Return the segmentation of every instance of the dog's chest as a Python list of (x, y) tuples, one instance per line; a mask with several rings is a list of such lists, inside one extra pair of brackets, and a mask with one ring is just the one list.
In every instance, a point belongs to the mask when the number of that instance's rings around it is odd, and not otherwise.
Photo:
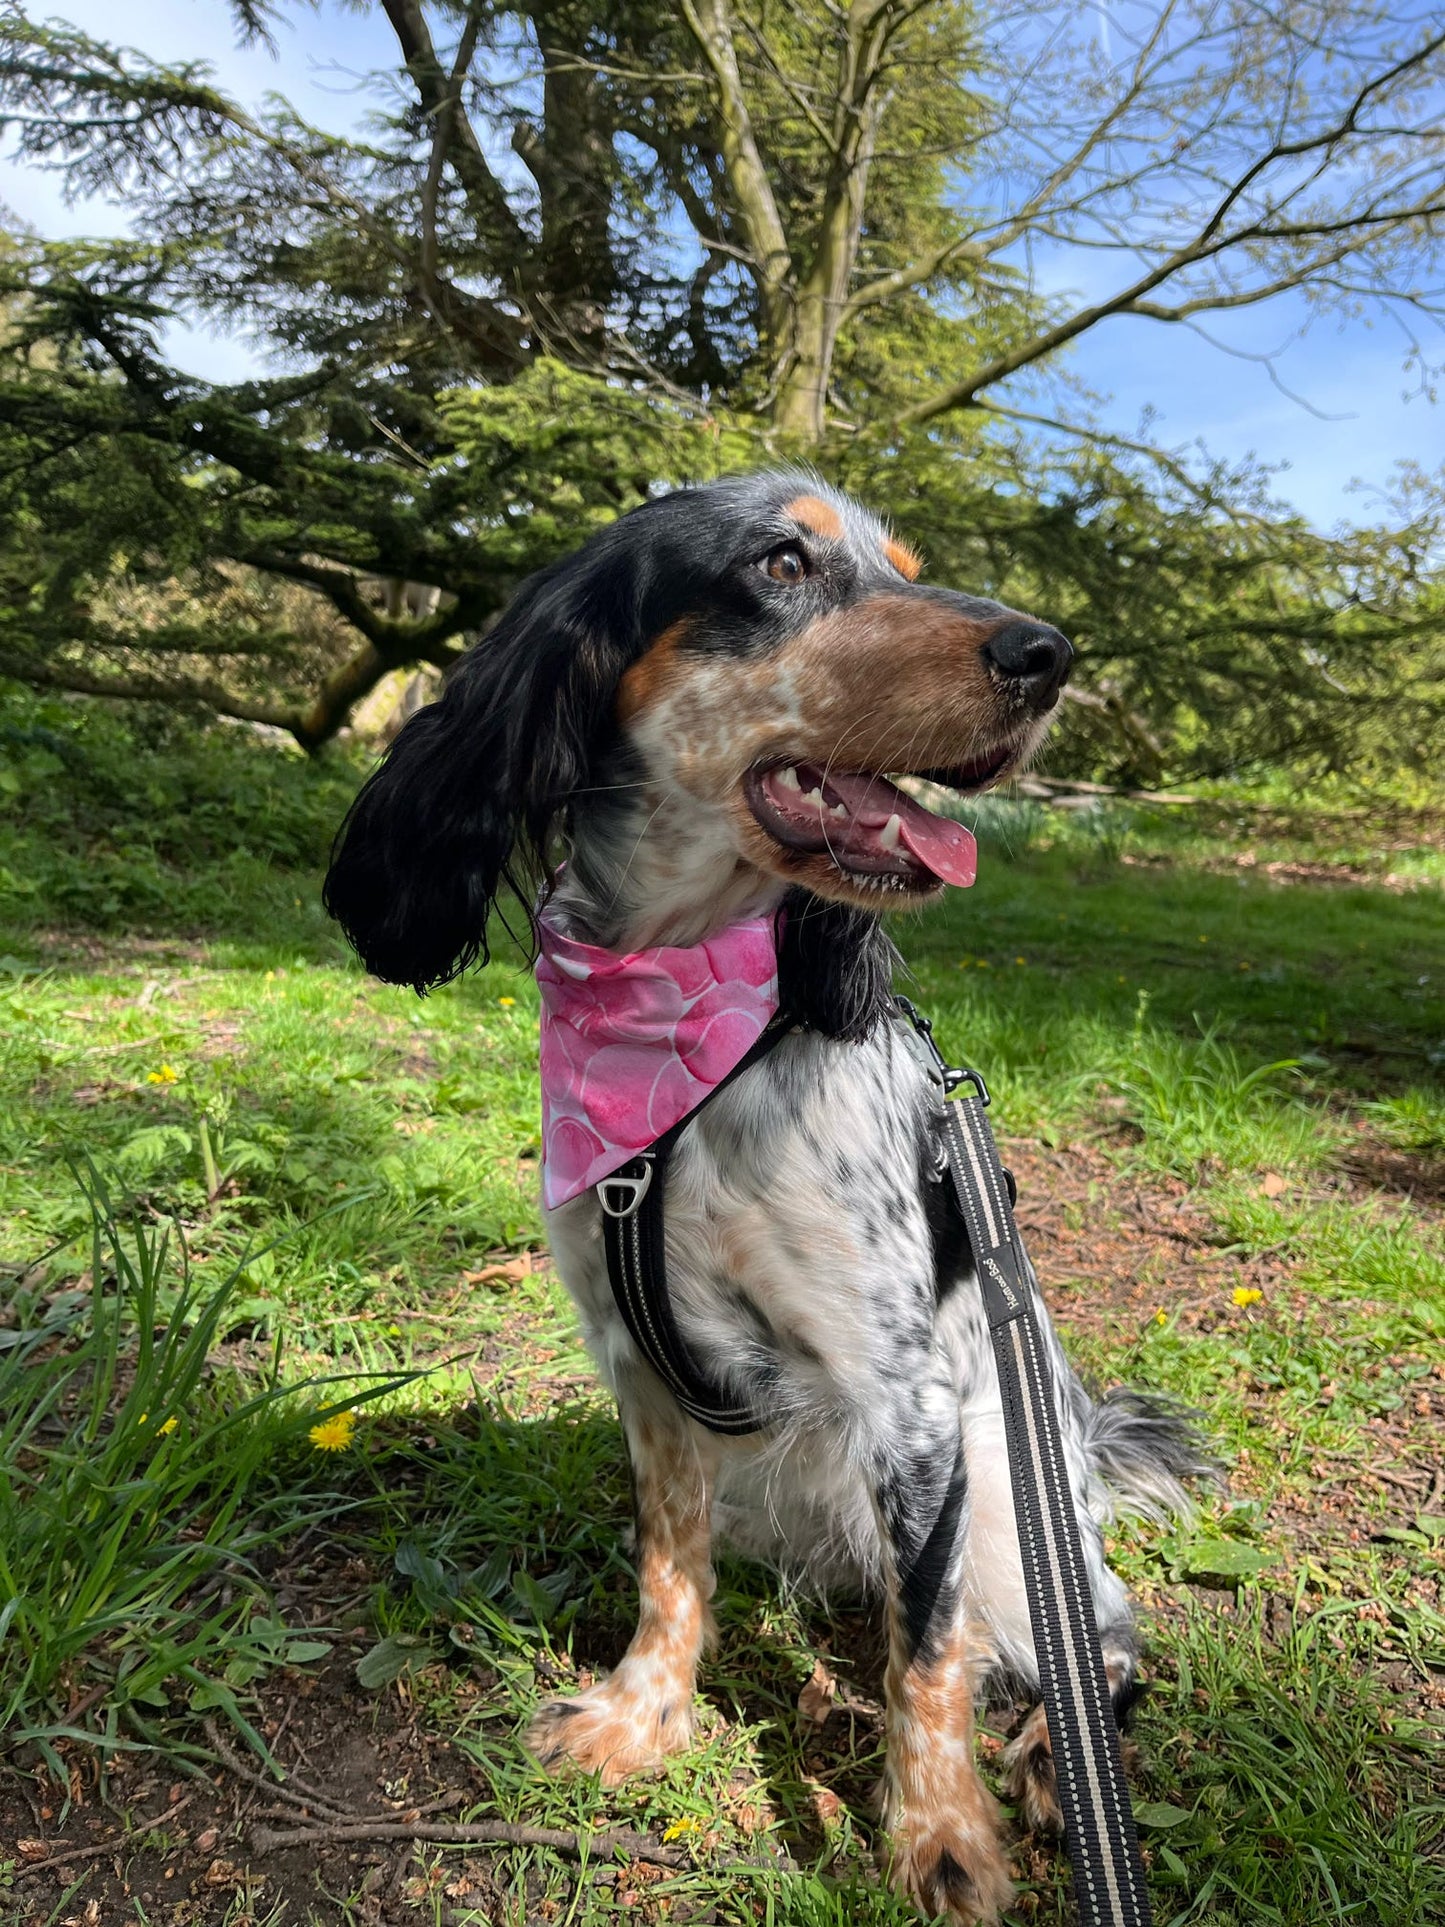
[[(916, 1061), (889, 1027), (866, 1044), (845, 1045), (804, 1033), (789, 1038), (699, 1113), (674, 1153), (666, 1182), (667, 1281), (683, 1337), (710, 1369), (761, 1395), (772, 1409), (799, 1416), (857, 1385), (860, 1373), (883, 1373), (929, 1347), (936, 1311), (935, 1251), (923, 1189), (935, 1099)], [(549, 1215), (549, 1233), (560, 1272), (581, 1309), (588, 1344), (614, 1386), (633, 1356), (608, 1286), (596, 1201), (589, 1193)]]

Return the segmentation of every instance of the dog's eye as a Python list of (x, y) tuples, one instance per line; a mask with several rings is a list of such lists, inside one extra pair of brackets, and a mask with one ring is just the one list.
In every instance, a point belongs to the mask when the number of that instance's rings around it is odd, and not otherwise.
[(784, 544), (768, 554), (762, 565), (767, 573), (773, 580), (789, 585), (795, 585), (805, 580), (809, 572), (806, 558), (796, 544)]

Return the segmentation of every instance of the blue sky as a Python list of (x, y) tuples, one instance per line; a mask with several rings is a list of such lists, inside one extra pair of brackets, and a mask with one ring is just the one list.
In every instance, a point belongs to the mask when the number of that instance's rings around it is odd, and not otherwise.
[[(1207, 323), (1214, 335), (1242, 353), (1275, 353), (1279, 377), (1317, 413), (1278, 391), (1264, 366), (1227, 355), (1181, 328), (1128, 318), (1106, 323), (1085, 338), (1073, 355), (1072, 370), (1103, 399), (1099, 418), (1117, 433), (1134, 434), (1146, 409), (1155, 413), (1150, 436), (1171, 446), (1199, 442), (1213, 455), (1233, 460), (1252, 457), (1280, 468), (1274, 490), (1321, 526), (1371, 518), (1397, 464), (1406, 459), (1437, 470), (1445, 460), (1445, 424), (1439, 404), (1407, 399), (1402, 337), (1390, 324), (1317, 318), (1302, 339), (1303, 302), (1283, 297), (1264, 307)], [(50, 10), (101, 38), (121, 29), (156, 58), (207, 60), (225, 88), (254, 106), (269, 89), (283, 92), (306, 118), (343, 132), (366, 110), (356, 83), (368, 69), (392, 64), (395, 42), (378, 8), (357, 14), (325, 0), (317, 12), (297, 8), (277, 23), (278, 59), (262, 47), (236, 48), (229, 10), (218, 0), (148, 0), (146, 7), (120, 8), (111, 0), (51, 0)], [(0, 157), (0, 201), (45, 235), (121, 232), (125, 217), (100, 202), (65, 207), (57, 179)], [(237, 379), (256, 365), (247, 343), (177, 327), (167, 345), (179, 364), (215, 380)]]

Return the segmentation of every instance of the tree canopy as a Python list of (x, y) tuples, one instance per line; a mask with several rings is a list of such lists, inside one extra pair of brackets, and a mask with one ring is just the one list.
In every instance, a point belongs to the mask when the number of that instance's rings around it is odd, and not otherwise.
[[(1427, 8), (1152, 0), (1099, 14), (1092, 1), (1023, 12), (950, 0), (684, 0), (676, 6), (380, 0), (397, 47), (366, 126), (344, 137), (306, 124), (283, 99), (251, 113), (195, 65), (168, 65), (9, 9), (0, 19), (0, 114), (24, 156), (131, 210), (132, 238), (76, 244), (18, 235), (1, 261), (6, 365), (0, 382), (1, 672), (60, 687), (194, 701), (323, 742), (390, 667), (450, 660), (531, 571), (655, 488), (770, 459), (807, 459), (889, 511), (941, 576), (1044, 609), (1084, 643), (1076, 754), (1135, 777), (1306, 753), (1339, 760), (1423, 738), (1442, 705), (1437, 502), (1421, 480), (1385, 530), (1328, 540), (1271, 507), (1255, 479), (1104, 432), (1070, 369), (1069, 345), (1108, 320), (1184, 328), (1297, 289), (1319, 314), (1372, 312), (1400, 323), (1403, 359), (1428, 384), (1430, 333), (1445, 317), (1445, 34)], [(227, 387), (186, 378), (160, 355), (156, 325), (176, 310), (252, 335), (268, 352), (267, 377)], [(267, 36), (281, 7), (240, 0), (238, 31)]]

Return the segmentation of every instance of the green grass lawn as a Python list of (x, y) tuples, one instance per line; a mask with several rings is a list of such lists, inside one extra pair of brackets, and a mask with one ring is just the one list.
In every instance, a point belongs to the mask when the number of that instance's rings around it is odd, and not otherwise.
[[(614, 1792), (543, 1778), (516, 1740), (537, 1697), (615, 1662), (629, 1631), (626, 1475), (614, 1413), (592, 1384), (566, 1300), (537, 1250), (536, 994), (510, 957), (424, 1001), (364, 979), (319, 911), (317, 879), (358, 770), (339, 752), (316, 766), (250, 738), (30, 702), (0, 719), (0, 1443), (0, 1786), (22, 1818), (0, 1830), (0, 1913), (18, 1920), (176, 1921), (603, 1920), (631, 1905), (654, 1919), (878, 1924), (908, 1918), (877, 1881), (869, 1792), (879, 1764), (879, 1645), (869, 1615), (797, 1599), (755, 1568), (722, 1562), (719, 1652), (704, 1672), (700, 1744), (661, 1779)], [(946, 1049), (986, 1070), (1050, 1297), (1087, 1373), (1161, 1385), (1203, 1408), (1233, 1484), (1193, 1527), (1120, 1530), (1114, 1551), (1144, 1600), (1156, 1688), (1141, 1710), (1135, 1786), (1160, 1922), (1415, 1925), (1444, 1918), (1445, 1492), (1445, 957), (1440, 812), (1423, 799), (1295, 798), (1284, 784), (1172, 806), (986, 807), (978, 885), (898, 934)], [(567, 1846), (361, 1842), (296, 1853), (258, 1843), (258, 1813), (216, 1806), (218, 1779), (260, 1793), (302, 1826), (444, 1798), (440, 1820), (646, 1836), (601, 1846), (581, 1868)], [(1064, 1920), (1058, 1856), (1019, 1840), (1017, 1921)], [(72, 1851), (100, 1819), (117, 1851), (75, 1863), (14, 1844), (47, 1828)], [(801, 1716), (798, 1694), (820, 1663), (838, 1684), (830, 1718)], [(983, 1744), (995, 1753), (1012, 1709), (994, 1709)]]

